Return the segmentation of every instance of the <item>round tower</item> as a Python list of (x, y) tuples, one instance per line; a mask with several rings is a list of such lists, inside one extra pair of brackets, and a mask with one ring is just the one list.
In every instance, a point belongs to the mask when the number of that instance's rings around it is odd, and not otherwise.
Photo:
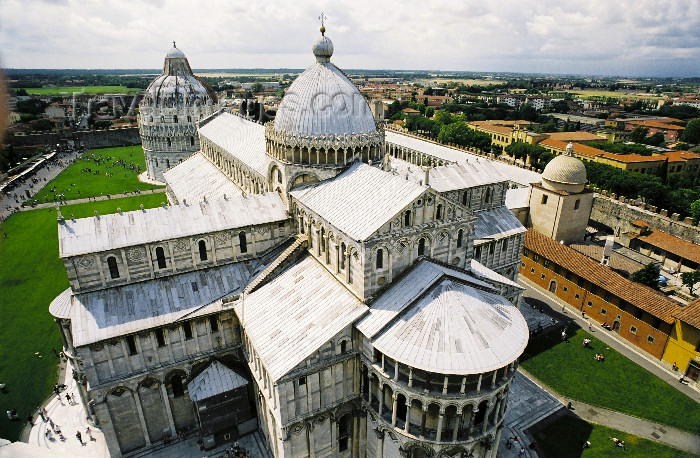
[(163, 181), (163, 172), (181, 162), (199, 149), (199, 141), (197, 133), (197, 122), (215, 112), (218, 108), (216, 95), (212, 88), (193, 74), (188, 61), (183, 52), (177, 48), (174, 41), (173, 46), (166, 55), (162, 74), (152, 81), (146, 90), (144, 97), (139, 106), (138, 124), (149, 178)]

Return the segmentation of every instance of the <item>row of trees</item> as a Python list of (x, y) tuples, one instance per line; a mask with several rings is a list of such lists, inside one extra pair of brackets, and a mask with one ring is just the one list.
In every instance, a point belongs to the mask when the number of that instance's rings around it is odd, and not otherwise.
[(521, 142), (514, 142), (507, 146), (506, 147), (504, 153), (516, 159), (525, 162), (529, 159), (531, 165), (542, 170), (546, 165), (555, 155), (551, 153), (545, 148), (539, 145), (535, 145)]

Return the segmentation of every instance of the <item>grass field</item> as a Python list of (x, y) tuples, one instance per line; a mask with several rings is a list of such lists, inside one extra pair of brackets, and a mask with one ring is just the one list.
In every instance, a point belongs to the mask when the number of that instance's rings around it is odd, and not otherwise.
[(135, 88), (128, 88), (124, 86), (70, 86), (60, 87), (29, 88), (25, 88), (28, 94), (33, 95), (61, 95), (77, 93), (96, 94), (136, 94), (144, 91), (143, 89)]
[[(0, 394), (3, 411), (16, 408), (20, 417), (24, 419), (36, 409), (50, 393), (56, 381), (58, 359), (52, 354), (52, 348), (61, 349), (61, 342), (57, 326), (47, 308), (55, 296), (68, 287), (66, 272), (58, 254), (57, 225), (55, 208), (15, 213), (2, 224), (1, 231), (7, 234), (7, 238), (0, 238), (0, 306), (2, 316), (0, 324), (0, 380), (7, 385), (8, 394)], [(136, 210), (143, 203), (146, 208), (158, 207), (166, 195), (160, 193), (67, 206), (60, 208), (64, 217), (72, 213), (76, 218), (92, 216), (97, 209), (100, 214), (114, 213), (119, 206), (123, 211)], [(26, 422), (10, 422), (4, 414), (0, 417), (0, 438), (16, 441)]]
[[(569, 328), (570, 342), (562, 342), (558, 332), (551, 332), (531, 339), (522, 358), (521, 365), (535, 377), (562, 395), (587, 403), (636, 416), (698, 434), (700, 433), (700, 405), (696, 402), (628, 359), (583, 330)], [(605, 362), (597, 362), (593, 356), (600, 351), (605, 355)], [(584, 348), (581, 341), (585, 338), (591, 338), (591, 348)]]
[[(534, 434), (535, 441), (542, 448), (547, 458), (610, 457), (624, 456), (628, 458), (689, 458), (693, 455), (668, 446), (603, 426), (589, 423), (577, 417), (566, 415), (557, 419)], [(611, 440), (612, 436), (625, 442), (625, 452)], [(590, 441), (590, 448), (583, 449), (582, 442)]]
[[(38, 193), (33, 200), (39, 203), (54, 201), (54, 195), (65, 194), (65, 199), (70, 200), (110, 194), (121, 194), (126, 191), (145, 190), (163, 187), (143, 183), (138, 180), (138, 173), (145, 171), (145, 160), (143, 151), (141, 146), (135, 146), (98, 149), (90, 150), (82, 157), (68, 167)], [(90, 172), (84, 170), (89, 168)]]
[(572, 91), (565, 91), (572, 94), (580, 96), (583, 98), (590, 97), (611, 97), (615, 98), (636, 99), (648, 100), (657, 99), (657, 101), (661, 97), (654, 94), (628, 94), (623, 92), (600, 90), (574, 90)]

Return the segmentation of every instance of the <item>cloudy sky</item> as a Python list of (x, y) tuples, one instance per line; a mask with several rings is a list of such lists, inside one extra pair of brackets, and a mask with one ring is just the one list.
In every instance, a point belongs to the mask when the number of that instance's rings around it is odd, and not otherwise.
[(0, 64), (13, 68), (158, 68), (173, 39), (187, 55), (193, 68), (304, 68), (314, 61), (310, 49), (317, 36), (321, 10), (327, 15), (327, 34), (335, 44), (334, 64), (346, 69), (413, 69), (658, 76), (700, 76), (700, 0), (515, 0), (351, 1), (217, 0), (87, 0), (1, 0), (0, 5)]

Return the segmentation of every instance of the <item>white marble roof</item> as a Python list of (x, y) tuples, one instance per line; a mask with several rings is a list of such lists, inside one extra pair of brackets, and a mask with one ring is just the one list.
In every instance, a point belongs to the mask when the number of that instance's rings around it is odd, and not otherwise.
[(456, 271), (424, 261), (372, 304), (369, 314), (357, 324), (358, 330), (371, 339), (374, 347), (391, 358), (418, 369), (445, 374), (473, 374), (487, 372), (504, 366), (515, 360), (524, 350), (529, 334), (526, 322), (517, 308), (497, 293), (475, 287), (452, 275)]
[(240, 374), (217, 361), (213, 361), (205, 370), (188, 383), (188, 390), (190, 398), (196, 402), (239, 388), (248, 384), (248, 380)]
[(242, 195), (242, 190), (235, 184), (202, 153), (198, 152), (176, 166), (164, 172), (163, 176), (170, 189), (180, 203), (184, 201), (191, 203), (200, 202), (204, 200), (217, 200), (225, 197), (233, 197)]
[(212, 117), (205, 123), (199, 127), (199, 135), (208, 139), (219, 146), (263, 176), (267, 178), (269, 159), (266, 155), (266, 145), (264, 131), (264, 126), (228, 112), (222, 111)]
[(473, 275), (477, 277), (496, 282), (519, 288), (524, 290), (525, 288), (517, 283), (502, 275), (490, 269), (474, 259), (472, 259), (470, 264)]
[(427, 188), (417, 183), (357, 161), (349, 169), (332, 179), (291, 192), (292, 196), (302, 204), (325, 219), (333, 226), (355, 240), (366, 240), (383, 225), (424, 192)]
[(53, 299), (49, 306), (49, 311), (54, 317), (59, 318), (70, 318), (70, 314), (72, 297), (72, 289), (69, 287)]
[(278, 380), (310, 356), (345, 327), (351, 324), (367, 311), (367, 307), (339, 282), (317, 261), (311, 255), (307, 255), (278, 276), (248, 295), (235, 306), (235, 310), (244, 327), (246, 334), (253, 344), (258, 355), (273, 381)]
[(354, 84), (331, 62), (316, 62), (299, 76), (292, 84), (281, 101), (274, 123), (275, 130), (306, 135), (334, 135), (372, 133), (377, 131), (372, 113), (365, 99)]
[(81, 346), (152, 328), (171, 324), (180, 318), (214, 302), (220, 303), (223, 297), (241, 291), (248, 283), (255, 261), (238, 263), (167, 277), (90, 292), (73, 295), (70, 315), (74, 346)]
[(526, 232), (526, 230), (514, 214), (505, 206), (476, 212), (475, 233), (474, 235), (475, 243), (497, 239), (517, 234)]
[(505, 204), (507, 208), (512, 209), (524, 208), (529, 206), (529, 202), (530, 188), (526, 187), (520, 188), (510, 189), (506, 190), (506, 195)]
[(59, 243), (59, 253), (61, 257), (72, 256), (188, 236), (281, 221), (287, 218), (284, 204), (277, 193), (272, 192), (264, 194), (235, 197), (206, 202), (193, 203), (91, 217), (72, 220), (68, 219), (58, 225)]
[[(507, 182), (508, 178), (502, 175), (499, 170), (492, 165), (490, 161), (481, 160), (478, 162), (473, 159), (467, 161), (429, 168), (429, 186), (439, 192), (445, 192), (481, 186), (489, 184)], [(425, 171), (418, 166), (396, 158), (391, 158), (391, 169), (404, 178), (408, 172), (409, 180), (420, 182), (425, 182)]]
[(524, 186), (541, 181), (541, 175), (535, 172), (515, 166), (492, 160), (463, 151), (426, 141), (410, 136), (387, 130), (385, 133), (386, 142), (395, 144), (421, 152), (448, 161), (461, 163), (467, 160), (471, 163), (472, 161), (487, 162), (506, 179), (514, 183)]

